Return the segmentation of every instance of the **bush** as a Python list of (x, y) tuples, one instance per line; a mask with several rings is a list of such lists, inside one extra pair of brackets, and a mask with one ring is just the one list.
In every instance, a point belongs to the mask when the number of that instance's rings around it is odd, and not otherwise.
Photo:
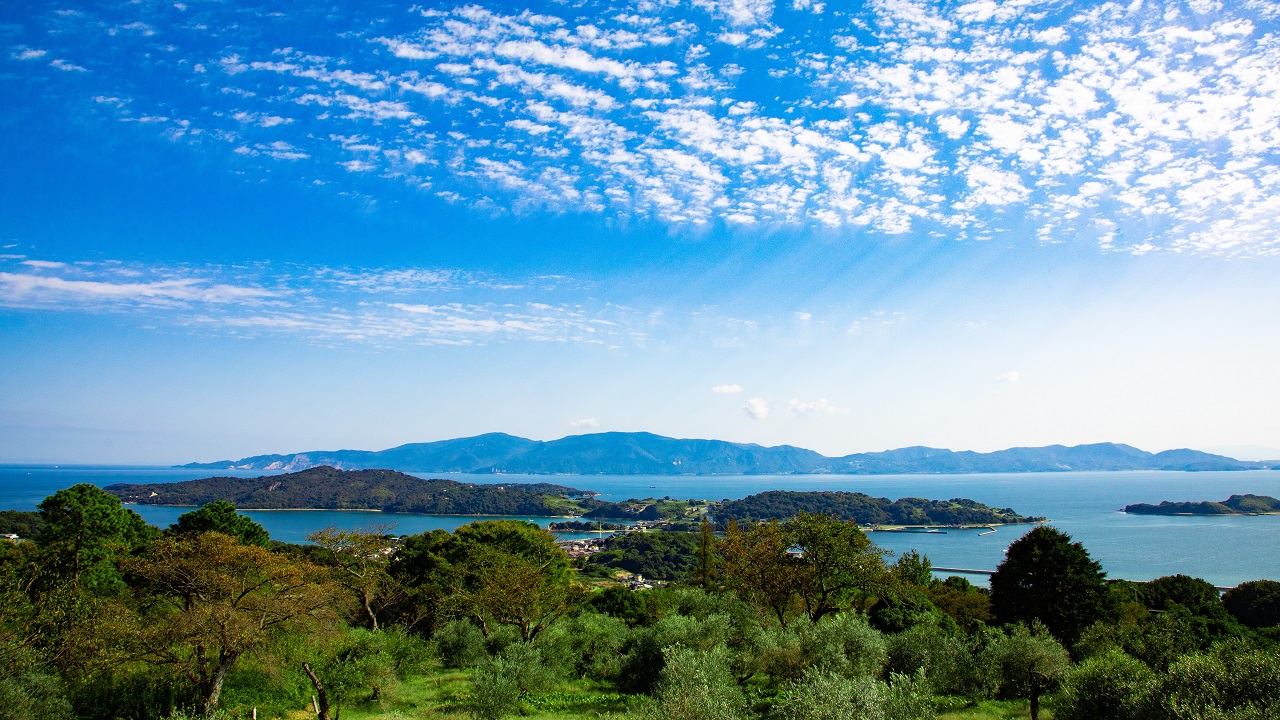
[(1241, 651), (1232, 647), (1223, 652), (1188, 655), (1173, 663), (1148, 695), (1143, 710), (1144, 720), (1268, 720), (1280, 716), (1280, 653), (1258, 651)]
[(562, 676), (567, 675), (581, 679), (607, 680), (616, 679), (620, 669), (621, 650), (628, 636), (627, 626), (622, 620), (605, 615), (584, 613), (579, 615), (561, 619), (537, 637), (534, 644), (542, 651), (544, 662)]
[(1104, 654), (1087, 659), (1069, 671), (1064, 681), (1055, 706), (1055, 720), (1128, 720), (1136, 716), (1155, 680), (1155, 675), (1147, 665), (1116, 648)]
[(936, 713), (932, 701), (932, 688), (922, 672), (912, 675), (891, 673), (887, 700), (885, 706), (885, 720), (934, 720)]
[(887, 668), (889, 672), (913, 677), (922, 672), (932, 688), (937, 692), (945, 694), (962, 694), (965, 690), (966, 667), (971, 661), (971, 655), (962, 640), (934, 625), (918, 625), (899, 634), (888, 636), (888, 657)]
[(783, 720), (886, 720), (885, 711), (888, 699), (887, 689), (884, 684), (870, 677), (849, 678), (829, 671), (810, 669), (801, 679), (787, 686), (777, 707), (777, 715)]
[(454, 620), (436, 631), (432, 639), (436, 654), (440, 657), (444, 667), (458, 669), (477, 666), (488, 658), (484, 634), (468, 619)]
[(746, 717), (746, 702), (738, 685), (728, 670), (724, 650), (718, 648), (710, 653), (683, 647), (677, 647), (666, 653), (666, 660), (653, 702), (645, 703), (639, 714), (645, 720), (740, 720)]
[(1228, 612), (1244, 625), (1254, 629), (1271, 627), (1280, 625), (1280, 582), (1268, 580), (1257, 580), (1243, 583), (1225, 593), (1222, 601)]
[(518, 711), (521, 693), (515, 669), (510, 667), (502, 658), (497, 658), (477, 668), (474, 672), (472, 678), (473, 689), (471, 697), (471, 707), (474, 714), (482, 720), (499, 720)]
[(801, 622), (802, 650), (815, 666), (838, 673), (847, 677), (878, 676), (887, 661), (887, 642), (881, 633), (869, 625), (865, 618), (854, 612), (846, 612), (835, 616), (829, 616), (805, 629)]
[(539, 649), (528, 643), (514, 643), (505, 647), (496, 660), (501, 661), (507, 673), (514, 679), (519, 690), (522, 695), (541, 691), (554, 683), (556, 674), (544, 663)]

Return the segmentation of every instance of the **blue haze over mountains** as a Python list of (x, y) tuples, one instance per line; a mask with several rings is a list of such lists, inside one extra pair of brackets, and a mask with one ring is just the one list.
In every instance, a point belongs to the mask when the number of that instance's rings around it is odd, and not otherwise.
[(753, 444), (701, 439), (679, 439), (641, 432), (611, 432), (569, 436), (554, 441), (535, 441), (499, 432), (435, 442), (407, 444), (381, 451), (341, 450), (253, 456), (231, 461), (185, 464), (183, 468), (297, 471), (323, 465), (344, 469), (382, 468), (417, 472), (603, 475), (816, 474), (902, 474), (1160, 470), (1185, 471), (1280, 469), (1280, 461), (1250, 462), (1189, 449), (1175, 449), (1152, 454), (1125, 444), (1108, 443), (1009, 449), (987, 453), (915, 447), (829, 458), (811, 450), (785, 445), (770, 447)]

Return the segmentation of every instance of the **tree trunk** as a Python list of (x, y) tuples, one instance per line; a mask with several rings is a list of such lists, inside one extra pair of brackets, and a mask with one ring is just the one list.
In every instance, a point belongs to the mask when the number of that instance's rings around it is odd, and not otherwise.
[(1040, 697), (1039, 692), (1032, 692), (1030, 699), (1030, 720), (1038, 720), (1039, 712), (1039, 699)]
[(331, 720), (329, 714), (330, 706), (327, 692), (324, 686), (307, 662), (303, 662), (302, 666), (305, 672), (308, 676), (316, 691), (318, 711), (318, 720)]
[(238, 657), (238, 654), (222, 654), (218, 666), (210, 679), (206, 688), (204, 710), (205, 715), (210, 715), (217, 709), (222, 687), (226, 676)]
[(360, 594), (364, 610), (369, 619), (371, 631), (376, 632), (379, 630), (378, 620), (375, 613), (371, 607), (371, 599), (368, 590), (361, 590)]

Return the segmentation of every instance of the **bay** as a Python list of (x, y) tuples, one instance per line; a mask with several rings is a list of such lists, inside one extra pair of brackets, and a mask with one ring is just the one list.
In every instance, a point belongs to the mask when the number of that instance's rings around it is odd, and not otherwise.
[[(1130, 472), (861, 476), (550, 476), (415, 474), (478, 483), (552, 482), (598, 492), (604, 500), (650, 497), (734, 499), (771, 489), (857, 491), (880, 497), (968, 498), (997, 507), (1010, 507), (1023, 514), (1047, 516), (1053, 525), (1083, 543), (1111, 576), (1139, 581), (1182, 572), (1224, 587), (1259, 578), (1280, 580), (1280, 516), (1230, 517), (1172, 517), (1127, 515), (1119, 509), (1136, 502), (1223, 500), (1230, 494), (1253, 493), (1280, 497), (1280, 471), (1214, 472), (1193, 473), (1146, 471)], [(82, 481), (102, 486), (118, 482), (170, 482), (210, 476), (211, 471), (148, 467), (90, 466), (9, 466), (0, 466), (0, 509), (30, 510), (47, 495)], [(996, 533), (979, 536), (978, 531), (951, 531), (944, 533), (872, 533), (873, 541), (894, 553), (914, 549), (927, 554), (936, 566), (992, 570), (1002, 561), (1004, 549), (1030, 528), (1000, 527)], [(409, 534), (438, 528), (448, 530), (480, 518), (348, 511), (246, 511), (278, 540), (301, 543), (308, 532), (329, 526), (352, 528), (394, 523), (396, 533)], [(165, 527), (190, 508), (130, 506), (152, 524)], [(261, 471), (216, 471), (219, 475), (259, 476)], [(525, 518), (546, 527), (553, 518)]]

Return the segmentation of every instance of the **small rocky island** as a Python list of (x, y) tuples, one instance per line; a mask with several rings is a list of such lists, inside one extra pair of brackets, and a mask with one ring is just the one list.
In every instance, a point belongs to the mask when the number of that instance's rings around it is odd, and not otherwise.
[(1181, 515), (1204, 516), (1243, 515), (1280, 514), (1280, 501), (1273, 497), (1262, 495), (1245, 494), (1232, 495), (1225, 501), (1178, 502), (1164, 501), (1157, 505), (1145, 504), (1132, 504), (1125, 507), (1124, 512), (1133, 514), (1156, 515)]

